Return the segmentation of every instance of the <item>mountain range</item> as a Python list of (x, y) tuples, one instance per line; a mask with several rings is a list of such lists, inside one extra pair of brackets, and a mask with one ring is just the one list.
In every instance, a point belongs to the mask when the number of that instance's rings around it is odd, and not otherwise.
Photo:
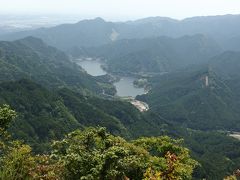
[(116, 41), (122, 39), (131, 39), (138, 38), (136, 39), (164, 36), (175, 37), (180, 37), (186, 35), (202, 34), (212, 38), (224, 49), (229, 50), (240, 50), (239, 42), (240, 34), (240, 15), (224, 15), (222, 16), (217, 16), (195, 17), (182, 20), (175, 20), (170, 18), (156, 17), (147, 18), (134, 21), (120, 22), (107, 22), (101, 18), (97, 18), (92, 20), (84, 20), (74, 24), (65, 24), (49, 28), (41, 28), (36, 30), (24, 31), (1, 36), (0, 39), (5, 40), (11, 40), (23, 38), (27, 36), (34, 36), (40, 38), (50, 45), (51, 45), (65, 51), (70, 51), (75, 48), (98, 46)]
[(119, 40), (106, 45), (101, 46), (93, 48), (83, 48), (71, 54), (77, 57), (82, 56), (99, 58), (105, 61), (107, 70), (114, 73), (121, 73), (125, 74), (138, 73), (156, 73), (169, 72), (186, 67), (190, 65), (206, 63), (210, 58), (218, 54), (222, 51), (221, 47), (212, 39), (200, 34), (196, 34), (198, 35), (178, 37), (180, 38), (161, 37), (140, 39), (133, 39)]
[[(240, 34), (240, 15), (226, 15), (224, 16), (198, 17), (189, 18), (180, 21), (169, 18), (154, 17), (124, 22), (107, 22), (100, 18), (81, 21), (75, 24), (65, 24), (49, 28), (44, 28), (0, 35), (0, 89), (0, 104), (8, 104), (17, 111), (17, 118), (11, 125), (9, 130), (14, 139), (20, 139), (31, 145), (35, 153), (49, 152), (50, 146), (50, 141), (61, 139), (67, 133), (76, 129), (82, 129), (89, 126), (99, 126), (106, 127), (109, 132), (131, 140), (143, 136), (153, 136), (168, 135), (175, 138), (184, 138), (185, 144), (191, 151), (191, 155), (202, 164), (194, 172), (194, 179), (220, 179), (239, 167), (240, 159), (239, 140), (230, 137), (229, 133), (240, 131), (239, 117), (240, 73), (240, 46), (239, 42)], [(145, 88), (149, 90), (146, 94), (137, 96), (136, 99), (147, 103), (151, 109), (145, 112), (141, 112), (126, 100), (116, 96), (116, 90), (113, 84), (112, 76), (123, 76), (130, 75), (145, 81)], [(105, 70), (112, 75), (107, 75), (96, 77), (90, 75), (76, 63), (76, 59), (83, 57), (97, 58), (103, 61)]]

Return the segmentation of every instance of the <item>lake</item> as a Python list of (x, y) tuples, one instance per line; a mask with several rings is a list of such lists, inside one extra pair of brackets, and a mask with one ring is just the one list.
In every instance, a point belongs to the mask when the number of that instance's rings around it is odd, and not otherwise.
[[(134, 98), (138, 95), (144, 94), (145, 93), (144, 88), (136, 88), (133, 84), (135, 78), (131, 77), (121, 77), (120, 81), (119, 81), (113, 84), (115, 85), (117, 91), (117, 95), (122, 97), (129, 96), (134, 97)], [(107, 74), (108, 73), (101, 68), (102, 63), (100, 61), (96, 60), (82, 60), (77, 62), (77, 64), (81, 66), (87, 73), (93, 76), (99, 76)]]
[(77, 64), (81, 66), (87, 73), (93, 76), (99, 76), (107, 74), (108, 73), (101, 68), (102, 63), (100, 61), (88, 60), (80, 60), (82, 61), (78, 61)]
[(130, 77), (121, 77), (120, 81), (119, 81), (115, 83), (114, 84), (117, 90), (117, 95), (122, 97), (126, 96), (137, 97), (135, 96), (143, 94), (145, 93), (144, 88), (136, 88), (133, 84), (133, 83), (135, 79), (136, 78)]

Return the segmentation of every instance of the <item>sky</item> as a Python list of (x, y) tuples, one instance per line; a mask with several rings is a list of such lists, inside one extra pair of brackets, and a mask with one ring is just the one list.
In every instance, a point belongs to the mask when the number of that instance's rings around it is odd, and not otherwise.
[(182, 19), (187, 17), (198, 16), (216, 15), (231, 14), (240, 14), (240, 0), (0, 0), (0, 14), (53, 14), (74, 15), (78, 15), (82, 17), (87, 18), (101, 17), (110, 20), (128, 20), (142, 18), (144, 17), (157, 16), (171, 17), (177, 19)]

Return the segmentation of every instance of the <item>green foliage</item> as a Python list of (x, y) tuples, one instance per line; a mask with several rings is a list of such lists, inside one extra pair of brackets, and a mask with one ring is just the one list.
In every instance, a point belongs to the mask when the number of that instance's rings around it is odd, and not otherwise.
[[(58, 91), (58, 93), (61, 97), (62, 98), (65, 105), (70, 111), (78, 121), (78, 122), (84, 126), (95, 126), (97, 125), (105, 127), (112, 133), (127, 137), (129, 133), (128, 132), (122, 118), (118, 116), (117, 117), (117, 113), (110, 113), (111, 109), (109, 109), (109, 111), (106, 110), (109, 105), (113, 107), (114, 104), (119, 110), (123, 110), (122, 106), (120, 104), (114, 103), (114, 101), (109, 100), (105, 100), (94, 96), (92, 97), (86, 97), (81, 95), (81, 94), (71, 91), (68, 89), (63, 89)], [(98, 106), (99, 104), (100, 102), (100, 106)]]
[(230, 175), (232, 176), (228, 176), (223, 179), (225, 180), (237, 180), (237, 177), (234, 175)]
[(16, 112), (15, 111), (11, 109), (9, 105), (2, 105), (4, 106), (0, 107), (0, 129), (1, 131), (5, 131), (9, 126), (12, 121), (16, 116)]
[[(236, 168), (240, 161), (239, 142), (221, 133), (185, 130), (187, 127), (204, 130), (239, 130), (238, 120), (239, 114), (239, 87), (238, 60), (239, 54), (229, 52), (220, 58), (221, 63), (218, 67), (213, 61), (209, 68), (203, 67), (183, 72), (177, 72), (154, 77), (150, 81), (152, 89), (148, 95), (140, 97), (151, 105), (150, 112), (141, 114), (132, 106), (128, 103), (114, 100), (108, 100), (93, 96), (85, 96), (67, 89), (56, 90), (52, 92), (28, 80), (22, 80), (17, 82), (5, 83), (0, 84), (0, 104), (9, 104), (19, 113), (15, 123), (11, 125), (9, 130), (13, 133), (13, 137), (23, 139), (27, 143), (31, 144), (35, 152), (49, 151), (49, 140), (62, 138), (64, 134), (82, 126), (95, 126), (100, 125), (106, 127), (111, 133), (129, 138), (145, 135), (157, 135), (168, 133), (176, 137), (184, 137), (186, 145), (192, 150), (192, 154), (201, 164), (194, 173), (195, 178), (220, 179), (229, 174)], [(1, 80), (12, 80), (34, 74), (31, 78), (48, 87), (61, 87), (66, 86), (76, 90), (93, 88), (92, 80), (84, 77), (81, 82), (74, 76), (68, 74), (72, 68), (66, 69), (65, 59), (53, 49), (47, 51), (44, 45), (31, 39), (18, 41), (13, 44), (3, 43), (1, 53)], [(169, 161), (170, 166), (165, 168), (145, 167), (141, 175), (163, 177), (165, 171), (171, 171), (173, 176), (183, 176), (185, 168), (190, 173), (188, 166), (181, 169), (175, 168), (183, 165), (183, 160), (179, 158), (175, 160), (176, 153), (165, 152), (166, 155), (161, 155), (165, 162)], [(40, 177), (47, 172), (51, 174), (57, 174), (58, 165), (47, 165), (43, 162), (42, 167), (34, 172), (33, 176)], [(0, 119), (4, 130), (8, 127), (11, 116)], [(19, 44), (29, 47), (34, 45), (34, 52), (21, 49)], [(41, 63), (47, 63), (54, 71), (53, 75), (45, 66), (41, 69)], [(209, 78), (209, 87), (204, 87), (204, 78), (207, 74)], [(93, 78), (94, 82), (98, 81), (104, 86), (106, 79)], [(6, 111), (2, 111), (3, 117), (9, 113), (6, 106)], [(31, 59), (36, 59), (40, 64), (35, 64)], [(45, 69), (47, 73), (46, 77), (41, 74)], [(36, 65), (42, 72), (36, 71)], [(113, 91), (109, 85), (109, 92)], [(26, 72), (21, 72), (26, 67)], [(49, 65), (49, 61), (55, 65)], [(221, 69), (222, 65), (226, 68)], [(8, 146), (2, 143), (0, 145)]]
[(33, 155), (31, 151), (31, 147), (28, 145), (22, 144), (21, 142), (17, 141), (12, 141), (14, 142), (9, 142), (4, 151), (4, 152), (0, 158), (0, 179), (3, 180), (30, 180), (34, 179), (49, 180), (58, 180), (62, 179), (61, 175), (63, 170), (61, 165), (57, 162), (52, 159), (47, 155)]
[(16, 112), (15, 111), (11, 109), (9, 105), (2, 105), (4, 106), (0, 107), (0, 155), (1, 155), (6, 146), (5, 144), (8, 139), (9, 141), (9, 137), (10, 137), (7, 131), (6, 131), (7, 129), (10, 125), (13, 120), (16, 116)]
[[(239, 111), (238, 110), (239, 105), (238, 100), (239, 99), (235, 89), (222, 80), (222, 77), (217, 75), (215, 72), (206, 66), (202, 66), (190, 69), (185, 69), (185, 71), (181, 71), (158, 76), (151, 79), (152, 88), (149, 93), (137, 98), (147, 101), (150, 105), (152, 111), (160, 115), (169, 121), (180, 126), (183, 126), (194, 129), (209, 130), (234, 130), (238, 131), (240, 128), (238, 124)], [(206, 77), (208, 77), (209, 85), (205, 85)]]
[(46, 154), (42, 155), (39, 155), (33, 156), (35, 161), (35, 166), (31, 168), (29, 173), (30, 175), (30, 179), (45, 180), (62, 180), (63, 178), (62, 173), (63, 175), (63, 166), (58, 162), (57, 162), (48, 155), (44, 155)]
[(91, 76), (87, 74), (78, 66), (74, 63), (70, 61), (66, 54), (60, 51), (55, 48), (51, 47), (46, 44), (41, 40), (33, 37), (28, 37), (23, 39), (11, 42), (0, 42), (0, 48), (1, 52), (0, 61), (0, 82), (18, 80), (25, 78), (31, 79), (49, 88), (69, 87), (69, 88), (88, 93), (93, 92), (97, 93), (102, 92), (102, 88), (98, 85), (96, 80)]
[[(56, 141), (53, 145), (54, 150), (53, 153), (53, 157), (59, 160), (63, 165), (66, 179), (128, 179), (126, 178), (135, 179), (142, 179), (146, 170), (150, 167), (162, 172), (162, 177), (166, 179), (171, 176), (181, 179), (191, 179), (192, 170), (198, 164), (190, 158), (188, 150), (185, 148), (181, 147), (180, 142), (172, 140), (168, 137), (150, 138), (142, 138), (132, 142), (128, 142), (121, 138), (108, 134), (104, 128), (90, 128), (83, 131), (76, 131), (69, 134), (66, 138), (61, 141)], [(173, 166), (170, 161), (172, 157), (177, 158)]]
[(19, 80), (21, 81), (5, 83), (0, 84), (0, 103), (4, 103), (9, 104), (17, 111), (18, 115), (16, 119), (15, 123), (12, 123), (9, 129), (9, 133), (13, 134), (13, 138), (17, 138), (23, 140), (28, 143), (32, 145), (35, 151), (46, 151), (50, 140), (55, 139), (63, 138), (63, 134), (67, 133), (81, 126), (80, 125), (69, 111), (67, 107), (63, 103), (60, 98), (53, 93), (39, 85), (28, 80)]
[(151, 170), (154, 170), (161, 173), (160, 177), (164, 179), (174, 179), (177, 177), (180, 179), (191, 179), (193, 171), (193, 167), (197, 165), (196, 161), (195, 161), (190, 158), (189, 151), (188, 149), (182, 147), (182, 140), (175, 140), (165, 136), (161, 137), (141, 138), (132, 142), (134, 144), (141, 147), (142, 147), (152, 154), (151, 155), (159, 157), (164, 157), (165, 164), (163, 166), (159, 166), (159, 164), (154, 164), (155, 167), (151, 166)]
[(4, 153), (5, 156), (1, 157), (0, 162), (1, 162), (0, 171), (0, 179), (3, 180), (9, 179), (10, 180), (16, 180), (27, 179), (31, 178), (29, 173), (31, 168), (35, 166), (34, 160), (30, 153), (31, 153), (31, 149), (29, 145), (24, 145), (18, 142), (12, 142), (7, 148)]
[(191, 156), (198, 161), (201, 165), (196, 168), (193, 175), (197, 179), (211, 179), (209, 180), (222, 179), (226, 176), (233, 173), (232, 172), (239, 167), (240, 158), (240, 151), (239, 147), (240, 145), (240, 141), (229, 136), (225, 133), (222, 132), (194, 130), (176, 127), (169, 127), (169, 134), (173, 137), (180, 137), (184, 138), (184, 142), (185, 146), (189, 148), (191, 152)]
[[(166, 121), (165, 132), (175, 137), (180, 137), (184, 138), (186, 145), (191, 151), (193, 156), (198, 160), (201, 165), (195, 170), (194, 177), (198, 178), (215, 179), (220, 179), (232, 173), (233, 170), (237, 168), (240, 162), (239, 140), (228, 137), (227, 133), (220, 133), (228, 131), (240, 131), (239, 120), (239, 86), (239, 53), (231, 52), (226, 52), (212, 59), (209, 65), (196, 66), (192, 66), (186, 69), (176, 72), (153, 77), (150, 81), (152, 88), (148, 95), (139, 96), (138, 99), (145, 101), (150, 105), (150, 111), (158, 115)], [(206, 76), (208, 76), (208, 86), (206, 86)], [(154, 117), (150, 120), (154, 122)], [(156, 130), (153, 134), (155, 136)]]
[(29, 80), (22, 80), (14, 82), (0, 83), (0, 103), (10, 104), (18, 113), (15, 123), (11, 124), (9, 131), (13, 136), (13, 138), (21, 139), (32, 146), (35, 152), (43, 152), (49, 150), (49, 141), (62, 138), (64, 134), (71, 132), (75, 129), (87, 126), (101, 126), (106, 127), (108, 131), (116, 135), (120, 135), (127, 138), (133, 137), (138, 132), (140, 135), (142, 130), (138, 130), (141, 125), (149, 126), (148, 122), (145, 122), (145, 117), (135, 108), (129, 103), (116, 100), (108, 100), (94, 96), (84, 96), (81, 94), (65, 88), (54, 92), (52, 92), (45, 88)]

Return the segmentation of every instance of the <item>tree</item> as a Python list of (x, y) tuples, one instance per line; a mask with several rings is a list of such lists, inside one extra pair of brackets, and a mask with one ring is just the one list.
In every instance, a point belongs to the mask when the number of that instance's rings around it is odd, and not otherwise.
[(12, 121), (16, 116), (16, 112), (15, 111), (11, 109), (9, 105), (2, 105), (4, 106), (0, 107), (0, 155), (2, 154), (3, 150), (5, 147), (6, 146), (5, 143), (8, 139), (9, 137), (9, 135), (6, 130), (7, 130), (7, 129)]
[(134, 141), (133, 140), (133, 144), (139, 147), (143, 148), (149, 152), (151, 156), (149, 161), (153, 163), (150, 164), (150, 169), (147, 169), (145, 176), (149, 174), (149, 173), (156, 177), (157, 180), (159, 177), (163, 179), (191, 179), (193, 170), (198, 164), (195, 160), (191, 159), (190, 155), (189, 154), (189, 150), (186, 148), (182, 147), (183, 140), (176, 140), (169, 138), (171, 137), (164, 136), (160, 136), (162, 137), (157, 137), (141, 138)]
[(17, 141), (15, 142), (11, 142), (11, 145), (7, 147), (5, 151), (4, 156), (1, 157), (0, 162), (1, 163), (0, 170), (0, 179), (5, 180), (3, 179), (16, 180), (28, 179), (30, 178), (30, 174), (29, 173), (31, 168), (35, 166), (34, 156), (33, 158), (31, 155), (31, 150), (30, 146), (26, 145), (23, 144)]
[(15, 111), (11, 109), (9, 105), (2, 105), (4, 106), (0, 107), (0, 133), (1, 133), (0, 135), (2, 135), (2, 133), (6, 131), (6, 130), (9, 126), (12, 121), (16, 116), (16, 112)]
[(7, 105), (3, 105), (0, 109), (0, 150), (0, 180), (15, 180), (30, 179), (53, 180), (60, 180), (61, 174), (61, 168), (56, 161), (52, 160), (50, 156), (44, 155), (33, 155), (31, 147), (19, 141), (13, 141), (8, 138), (9, 136), (7, 132), (7, 129), (12, 121), (16, 116), (16, 112)]
[[(176, 179), (191, 179), (192, 170), (198, 163), (190, 158), (188, 149), (184, 148), (181, 140), (174, 140), (166, 136), (160, 137), (142, 138), (129, 142), (120, 137), (109, 134), (106, 130), (106, 128), (87, 128), (83, 130), (77, 130), (67, 135), (64, 139), (53, 143), (53, 150), (50, 155), (33, 155), (30, 146), (26, 145), (19, 141), (7, 141), (5, 144), (6, 138), (3, 142), (4, 148), (2, 148), (0, 156), (0, 180), (10, 179), (11, 180), (33, 179), (50, 180), (73, 179), (102, 180), (109, 179), (113, 180), (142, 179), (151, 179), (156, 180), (165, 179), (169, 180)], [(4, 105), (0, 110), (1, 129), (4, 135), (10, 123), (16, 116), (15, 111), (11, 110), (9, 106)]]
[(191, 179), (191, 175), (193, 168), (197, 165), (196, 161), (192, 160), (189, 155), (188, 150), (179, 145), (180, 141), (175, 141), (168, 137), (146, 138), (142, 138), (132, 142), (128, 142), (122, 138), (107, 133), (105, 128), (89, 128), (82, 131), (78, 130), (73, 132), (66, 136), (66, 138), (61, 141), (56, 141), (53, 146), (54, 150), (53, 155), (64, 167), (64, 175), (65, 179), (97, 179), (101, 180), (106, 179), (140, 179), (147, 178), (147, 172), (150, 168), (163, 179)]

